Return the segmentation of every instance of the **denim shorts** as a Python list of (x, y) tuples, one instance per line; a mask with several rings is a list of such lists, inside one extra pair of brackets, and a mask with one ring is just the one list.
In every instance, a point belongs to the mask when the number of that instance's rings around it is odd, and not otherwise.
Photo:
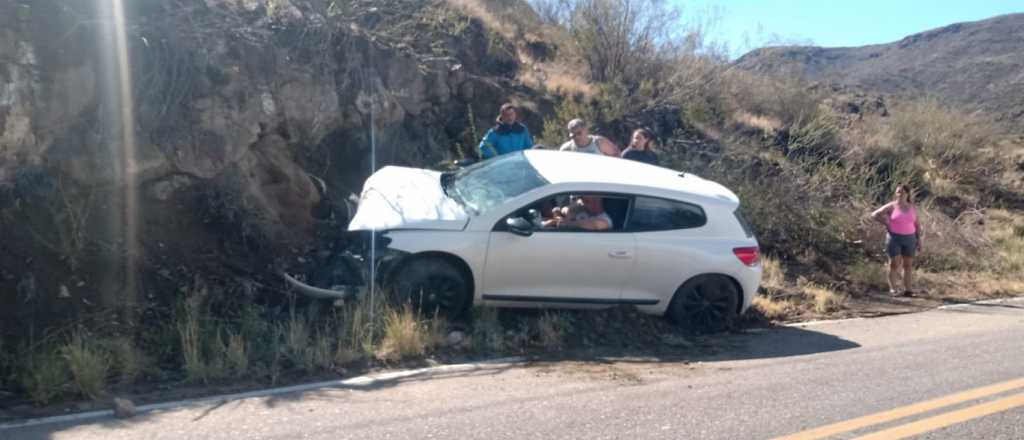
[(887, 234), (886, 245), (886, 252), (889, 257), (901, 256), (914, 257), (916, 253), (917, 243), (917, 238), (916, 234), (903, 235), (901, 234), (895, 234), (891, 232)]

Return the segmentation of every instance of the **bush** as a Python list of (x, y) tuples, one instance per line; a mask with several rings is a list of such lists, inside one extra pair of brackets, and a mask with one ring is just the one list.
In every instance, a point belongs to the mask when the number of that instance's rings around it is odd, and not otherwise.
[(545, 119), (543, 132), (539, 141), (550, 148), (557, 148), (568, 140), (567, 125), (570, 120), (577, 118), (583, 118), (592, 129), (604, 123), (606, 119), (597, 104), (598, 101), (589, 101), (582, 97), (576, 96), (571, 96), (562, 99), (556, 107), (554, 117)]
[(992, 124), (974, 114), (965, 114), (940, 104), (935, 98), (916, 101), (912, 101), (893, 112), (890, 122), (891, 139), (894, 147), (907, 150), (911, 154), (921, 156), (946, 178), (954, 181), (973, 180), (985, 168), (980, 150), (994, 144), (994, 138), (1000, 131)]
[(652, 70), (657, 64), (653, 62), (666, 53), (674, 52), (673, 44), (678, 41), (681, 33), (679, 25), (680, 13), (676, 7), (662, 0), (579, 0), (567, 3), (568, 9), (564, 15), (568, 20), (566, 24), (578, 51), (577, 55), (589, 66), (591, 80), (601, 83), (625, 82), (638, 85), (640, 79), (656, 77)]
[(802, 118), (796, 121), (790, 130), (787, 147), (789, 156), (806, 160), (821, 161), (834, 161), (841, 158), (841, 150), (838, 140), (839, 127), (835, 119), (825, 113), (820, 113), (807, 119)]
[(138, 349), (132, 340), (126, 337), (119, 337), (111, 340), (106, 344), (106, 349), (110, 352), (112, 362), (111, 363), (112, 370), (116, 372), (121, 384), (131, 384), (135, 382), (143, 371), (145, 362), (145, 357)]
[(866, 188), (876, 203), (884, 203), (892, 200), (896, 187), (901, 184), (907, 184), (914, 190), (916, 199), (925, 199), (932, 193), (925, 171), (920, 165), (908, 152), (890, 148), (883, 148), (866, 149), (853, 166), (860, 167), (860, 173), (863, 177), (862, 186)]
[(70, 341), (61, 348), (61, 354), (65, 359), (72, 374), (77, 391), (83, 396), (93, 399), (98, 399), (104, 395), (106, 383), (110, 368), (110, 355), (97, 344), (91, 336), (79, 329), (72, 334)]
[(822, 92), (810, 89), (805, 81), (797, 74), (785, 74), (771, 75), (731, 70), (720, 79), (730, 107), (729, 113), (745, 112), (758, 116), (767, 116), (779, 121), (783, 127), (791, 127), (802, 121), (812, 121), (821, 113)]
[(46, 345), (27, 352), (20, 357), (24, 360), (17, 378), (22, 389), (26, 391), (31, 400), (37, 404), (42, 405), (49, 403), (55, 398), (61, 395), (69, 380), (70, 373), (67, 360), (60, 352), (60, 348)]
[(384, 329), (382, 341), (376, 355), (378, 359), (385, 361), (399, 361), (404, 359), (420, 357), (441, 342), (443, 329), (438, 318), (422, 321), (419, 314), (415, 313), (410, 304), (406, 304), (400, 309), (392, 309), (387, 311), (384, 320)]

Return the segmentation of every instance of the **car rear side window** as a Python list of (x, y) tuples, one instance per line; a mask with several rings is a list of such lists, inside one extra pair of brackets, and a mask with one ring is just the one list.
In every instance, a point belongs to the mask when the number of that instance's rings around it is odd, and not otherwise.
[(647, 197), (636, 197), (634, 205), (627, 226), (629, 230), (637, 232), (671, 230), (694, 228), (705, 225), (707, 221), (705, 213), (701, 207), (690, 203)]
[(744, 231), (747, 237), (750, 238), (754, 236), (754, 233), (749, 223), (746, 219), (741, 210), (738, 208), (734, 211), (734, 215)]

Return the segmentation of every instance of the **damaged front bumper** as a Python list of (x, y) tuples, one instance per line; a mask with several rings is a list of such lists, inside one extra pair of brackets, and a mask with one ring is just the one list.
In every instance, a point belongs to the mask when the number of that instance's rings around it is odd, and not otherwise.
[(303, 281), (283, 271), (281, 275), (292, 290), (307, 296), (320, 299), (345, 300), (355, 299), (363, 292), (367, 291), (368, 284), (367, 280), (373, 280), (379, 287), (388, 284), (392, 279), (399, 264), (409, 253), (388, 247), (391, 241), (386, 231), (352, 231), (345, 234), (337, 247), (325, 255), (313, 259), (313, 267), (307, 270)]

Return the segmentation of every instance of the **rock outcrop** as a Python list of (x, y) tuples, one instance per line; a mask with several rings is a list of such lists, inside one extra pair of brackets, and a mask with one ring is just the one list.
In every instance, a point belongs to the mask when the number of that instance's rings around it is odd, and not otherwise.
[[(95, 292), (137, 288), (122, 266), (130, 259), (142, 271), (179, 272), (174, 267), (197, 263), (196, 255), (217, 255), (240, 234), (257, 240), (265, 261), (311, 244), (319, 221), (313, 214), (325, 204), (337, 206), (359, 187), (372, 170), (386, 164), (429, 166), (470, 152), (502, 101), (519, 101), (532, 125), (540, 127), (536, 109), (551, 106), (544, 98), (515, 84), (516, 58), (489, 53), (509, 43), (486, 31), (480, 21), (462, 16), (459, 27), (434, 20), (430, 14), (454, 15), (443, 2), (404, 0), (372, 1), (266, 0), (141, 0), (126, 3), (126, 11), (112, 11), (108, 2), (67, 2), (59, 0), (13, 0), (0, 3), (0, 208), (3, 225), (0, 288), (11, 288), (33, 273), (41, 293), (81, 279), (86, 287), (69, 293), (101, 305), (117, 305), (119, 296)], [(5, 297), (0, 308), (16, 316), (30, 306)], [(42, 298), (31, 307), (53, 307), (55, 299)], [(329, 227), (344, 228), (344, 219), (335, 217)]]

